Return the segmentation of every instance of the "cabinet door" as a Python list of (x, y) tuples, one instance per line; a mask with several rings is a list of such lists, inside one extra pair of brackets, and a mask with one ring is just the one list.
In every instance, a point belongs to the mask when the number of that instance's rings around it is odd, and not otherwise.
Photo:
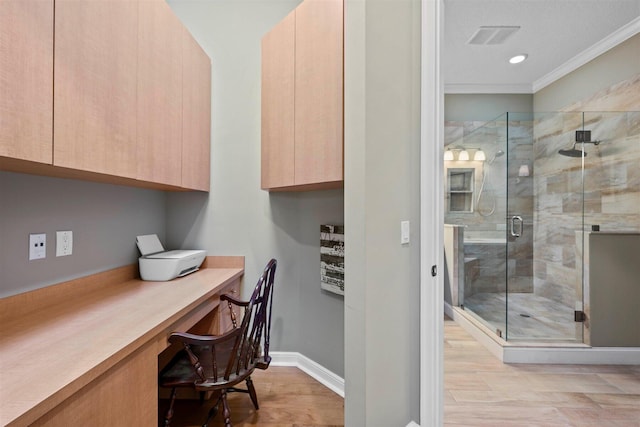
[(343, 0), (306, 0), (296, 8), (295, 65), (295, 177), (296, 185), (300, 185), (343, 180)]
[(0, 155), (20, 159), (51, 164), (52, 160), (53, 82), (53, 0), (0, 0)]
[(136, 178), (136, 101), (138, 5), (136, 1), (122, 0), (55, 0), (54, 123), (54, 165), (132, 178)]
[(183, 116), (182, 139), (182, 186), (186, 188), (205, 191), (209, 191), (210, 183), (210, 156), (211, 134), (211, 61), (207, 55), (187, 31), (183, 32), (183, 53), (184, 57), (183, 72)]
[(294, 142), (294, 87), (295, 35), (296, 15), (295, 10), (263, 37), (262, 42), (262, 82), (261, 107), (262, 111), (261, 138), (261, 188), (266, 189), (295, 185), (294, 168), (295, 153)]
[(183, 27), (168, 5), (163, 0), (139, 1), (138, 39), (137, 118), (137, 177), (139, 180), (181, 186), (182, 120), (182, 47)]

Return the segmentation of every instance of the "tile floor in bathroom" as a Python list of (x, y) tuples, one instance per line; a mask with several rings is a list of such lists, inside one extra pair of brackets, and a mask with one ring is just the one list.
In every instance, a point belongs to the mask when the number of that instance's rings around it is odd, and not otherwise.
[(640, 427), (640, 366), (504, 364), (452, 320), (445, 318), (444, 369), (444, 427), (467, 426), (553, 427), (560, 426), (591, 427)]
[[(465, 310), (472, 312), (493, 330), (500, 329), (503, 333), (502, 337), (511, 340), (536, 340), (574, 342), (582, 342), (582, 326), (574, 321), (574, 312), (572, 308), (546, 298), (530, 293), (509, 293), (507, 302), (507, 294), (503, 293), (478, 293), (465, 298), (464, 304)], [(506, 312), (508, 302), (508, 316), (505, 316)], [(505, 326), (505, 317), (507, 322)]]

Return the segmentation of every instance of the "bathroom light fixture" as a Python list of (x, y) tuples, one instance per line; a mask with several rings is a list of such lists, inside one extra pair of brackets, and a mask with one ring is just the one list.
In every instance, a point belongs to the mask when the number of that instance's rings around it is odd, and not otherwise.
[(486, 156), (483, 150), (481, 149), (479, 149), (475, 152), (474, 157), (474, 161), (484, 161), (486, 160)]
[(513, 64), (517, 64), (522, 62), (526, 60), (528, 56), (527, 54), (519, 54), (514, 56), (509, 59), (509, 63)]
[(465, 149), (464, 149), (459, 153), (458, 160), (463, 161), (467, 161), (470, 159), (469, 154), (469, 152)]
[(530, 171), (528, 166), (527, 164), (523, 164), (519, 167), (518, 176), (521, 177), (527, 177), (530, 175)]
[(447, 149), (444, 154), (444, 160), (447, 161), (453, 161), (454, 159), (454, 154), (452, 150), (448, 149)]

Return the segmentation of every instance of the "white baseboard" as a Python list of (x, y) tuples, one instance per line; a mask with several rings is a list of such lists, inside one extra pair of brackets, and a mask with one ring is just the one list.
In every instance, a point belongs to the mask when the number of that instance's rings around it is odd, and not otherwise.
[(272, 357), (271, 366), (291, 366), (296, 367), (306, 373), (337, 394), (344, 398), (345, 388), (344, 383), (344, 379), (312, 360), (298, 352), (275, 352), (271, 351), (270, 356)]
[(640, 348), (634, 347), (591, 347), (582, 344), (550, 345), (546, 346), (540, 343), (530, 344), (513, 344), (499, 338), (483, 324), (467, 314), (445, 302), (444, 312), (486, 348), (496, 357), (505, 363), (569, 364), (618, 365), (636, 365), (640, 359)]
[[(271, 366), (290, 366), (297, 367), (318, 381), (325, 386), (344, 398), (344, 379), (335, 374), (302, 354), (297, 352), (270, 352), (272, 359)], [(412, 420), (406, 427), (419, 427), (421, 426)]]
[(637, 365), (640, 360), (640, 348), (618, 347), (595, 347), (579, 348), (563, 347), (559, 348), (547, 347), (504, 347), (503, 360), (506, 363), (570, 364), (607, 365)]

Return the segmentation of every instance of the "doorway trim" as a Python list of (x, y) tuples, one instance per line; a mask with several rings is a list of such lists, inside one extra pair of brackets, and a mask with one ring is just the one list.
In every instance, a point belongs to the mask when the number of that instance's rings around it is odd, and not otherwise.
[[(443, 167), (444, 97), (444, 87), (441, 74), (441, 46), (443, 35), (443, 0), (422, 0), (421, 31), (421, 108), (420, 227), (420, 374), (420, 423), (422, 427), (443, 425), (444, 401), (443, 359), (444, 339), (443, 250), (444, 198), (442, 186)], [(432, 275), (434, 266), (437, 271)]]

